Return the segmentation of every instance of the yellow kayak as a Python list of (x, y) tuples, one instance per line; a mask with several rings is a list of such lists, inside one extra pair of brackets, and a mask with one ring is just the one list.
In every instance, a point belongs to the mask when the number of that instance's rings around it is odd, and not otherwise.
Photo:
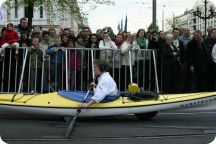
[[(175, 109), (181, 109), (202, 108), (211, 106), (215, 107), (216, 99), (216, 92), (203, 92), (201, 93), (175, 94), (160, 94), (157, 99), (146, 99), (134, 100), (129, 97), (123, 96), (118, 97), (117, 99), (109, 102), (103, 103), (94, 104), (87, 108), (82, 110), (79, 116), (87, 117), (100, 116), (122, 115), (129, 114), (134, 114), (142, 118), (146, 118), (146, 115), (151, 117), (155, 116), (158, 111), (168, 110)], [(57, 91), (52, 93), (40, 94), (0, 94), (0, 109), (31, 113), (34, 114), (38, 114), (59, 115), (64, 116), (71, 115), (71, 116), (75, 115), (77, 110), (78, 106), (81, 102), (69, 99), (61, 95)]]

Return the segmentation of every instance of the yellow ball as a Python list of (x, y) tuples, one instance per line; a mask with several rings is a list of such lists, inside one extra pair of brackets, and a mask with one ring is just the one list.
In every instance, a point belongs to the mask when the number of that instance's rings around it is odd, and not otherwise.
[(138, 84), (134, 83), (130, 83), (128, 86), (128, 92), (133, 93), (140, 92), (140, 88), (139, 88)]

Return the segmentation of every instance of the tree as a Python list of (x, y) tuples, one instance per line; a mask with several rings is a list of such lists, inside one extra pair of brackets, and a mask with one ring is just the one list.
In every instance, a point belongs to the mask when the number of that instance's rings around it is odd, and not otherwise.
[(167, 26), (166, 24), (167, 29), (173, 28), (171, 29), (178, 27), (180, 22), (179, 23), (179, 19), (173, 16), (172, 18), (166, 19)]
[(156, 25), (156, 29), (153, 29), (153, 23), (151, 23), (147, 29), (147, 31), (151, 32), (154, 31), (158, 31), (159, 29), (158, 25)]
[(57, 16), (62, 17), (69, 14), (77, 18), (80, 18), (86, 14), (84, 13), (83, 13), (82, 9), (84, 5), (89, 5), (89, 7), (91, 10), (95, 9), (98, 5), (105, 4), (109, 5), (115, 3), (111, 0), (7, 0), (3, 5), (6, 9), (10, 9), (18, 7), (26, 7), (26, 8), (28, 12), (27, 16), (28, 20), (28, 24), (31, 28), (32, 26), (32, 21), (34, 9), (36, 7), (43, 6), (44, 8), (44, 9), (51, 20), (56, 18)]

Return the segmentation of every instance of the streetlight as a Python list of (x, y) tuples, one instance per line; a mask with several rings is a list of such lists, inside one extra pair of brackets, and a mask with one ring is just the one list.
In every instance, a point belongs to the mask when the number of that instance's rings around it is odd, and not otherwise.
[(216, 7), (215, 7), (214, 3), (213, 3), (209, 0), (197, 0), (194, 5), (193, 8), (194, 12), (194, 16), (198, 16), (200, 19), (204, 19), (205, 25), (204, 23), (205, 28), (204, 26), (205, 35), (206, 37), (206, 30), (207, 24), (207, 20), (212, 18), (216, 16), (216, 12), (215, 11)]
[(151, 19), (153, 19), (152, 23), (153, 25), (153, 29), (156, 30), (156, 0), (153, 0), (152, 5), (153, 9), (152, 7), (153, 18)]
[(165, 5), (163, 5), (162, 16), (162, 30), (164, 33), (164, 13)]

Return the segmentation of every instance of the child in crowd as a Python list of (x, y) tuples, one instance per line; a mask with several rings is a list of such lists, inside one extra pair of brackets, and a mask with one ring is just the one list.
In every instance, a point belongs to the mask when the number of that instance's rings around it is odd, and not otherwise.
[(26, 48), (27, 45), (27, 47), (31, 46), (31, 41), (32, 40), (28, 39), (28, 32), (26, 31), (21, 34), (21, 38), (19, 42), (19, 46), (23, 48)]
[[(69, 56), (69, 72), (70, 70), (69, 79), (69, 84), (71, 89), (80, 89), (80, 84), (81, 84), (79, 79), (81, 78), (81, 54), (79, 50), (76, 50), (74, 49), (75, 45), (73, 41), (69, 41), (68, 44), (68, 48), (70, 49)], [(76, 86), (75, 84), (76, 81)]]
[(0, 61), (2, 61), (3, 60), (5, 55), (5, 51), (4, 49), (8, 47), (12, 48), (16, 48), (16, 54), (18, 54), (19, 42), (18, 44), (19, 38), (19, 37), (16, 31), (14, 31), (13, 25), (12, 23), (8, 23), (6, 27), (6, 31), (3, 34), (2, 40), (1, 43), (1, 57)]
[(61, 36), (61, 40), (62, 40), (61, 46), (66, 48), (68, 45), (69, 38), (68, 37), (66, 34), (64, 34)]
[(28, 52), (29, 61), (30, 71), (30, 85), (31, 93), (35, 93), (35, 92), (40, 90), (41, 82), (42, 62), (43, 64), (43, 52), (39, 45), (39, 38), (35, 37), (33, 37), (32, 40), (32, 45), (33, 46), (29, 47)]
[(63, 89), (62, 81), (63, 75), (63, 65), (62, 65), (64, 61), (64, 54), (65, 48), (61, 46), (61, 38), (60, 36), (56, 36), (54, 42), (54, 44), (48, 47), (47, 51), (46, 49), (46, 54), (49, 55), (50, 55), (50, 61), (51, 81), (55, 83), (53, 84), (56, 86), (55, 90), (62, 89)]
[(43, 83), (43, 88), (44, 92), (49, 92), (49, 55), (46, 55), (46, 51), (51, 44), (52, 46), (52, 42), (50, 40), (50, 33), (47, 31), (43, 31), (42, 34), (42, 39), (40, 43), (40, 47), (42, 48), (44, 59), (43, 74), (44, 72)]

